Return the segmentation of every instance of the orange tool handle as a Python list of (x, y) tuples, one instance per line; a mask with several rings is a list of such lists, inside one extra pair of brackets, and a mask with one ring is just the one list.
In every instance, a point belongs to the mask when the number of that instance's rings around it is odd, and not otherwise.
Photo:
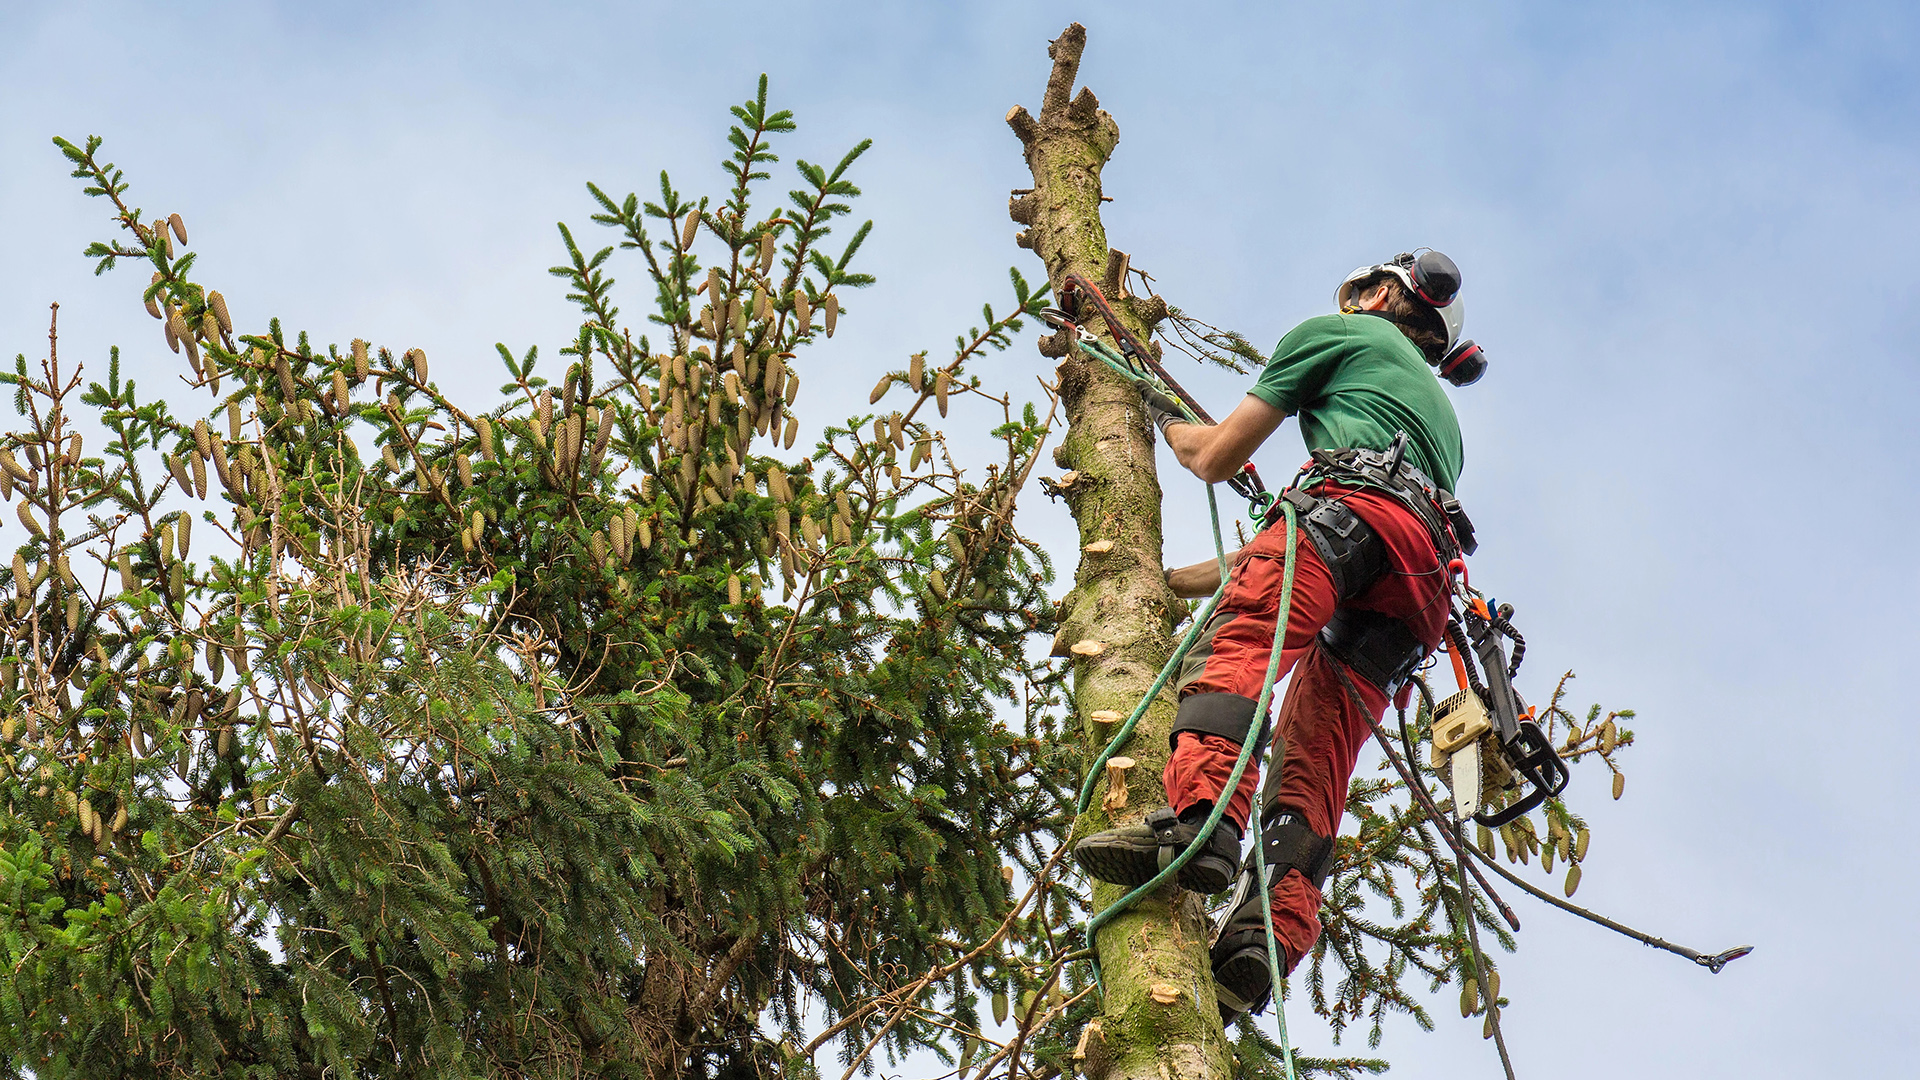
[(1466, 666), (1463, 659), (1453, 646), (1451, 640), (1445, 643), (1445, 648), (1452, 662), (1457, 682), (1457, 688), (1464, 690), (1469, 686)]

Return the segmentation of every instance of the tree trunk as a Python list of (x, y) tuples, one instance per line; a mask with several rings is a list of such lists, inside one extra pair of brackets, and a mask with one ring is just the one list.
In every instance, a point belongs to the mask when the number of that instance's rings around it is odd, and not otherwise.
[[(1098, 642), (1105, 648), (1074, 660), (1074, 699), (1090, 760), (1113, 728), (1090, 719), (1095, 711), (1130, 712), (1171, 654), (1174, 603), (1162, 573), (1160, 494), (1152, 433), (1137, 390), (1102, 365), (1082, 359), (1058, 333), (1041, 341), (1042, 354), (1060, 357), (1060, 391), (1070, 430), (1055, 459), (1075, 476), (1061, 478), (1084, 545), (1111, 540), (1109, 553), (1082, 555), (1054, 652), (1062, 655), (1079, 642)], [(1096, 944), (1105, 975), (1102, 1038), (1089, 1047), (1088, 1075), (1109, 1080), (1228, 1077), (1233, 1059), (1218, 1019), (1207, 953), (1207, 927), (1199, 901), (1172, 886), (1105, 925)], [(1055, 289), (1071, 271), (1101, 282), (1118, 313), (1144, 341), (1152, 322), (1166, 316), (1163, 303), (1125, 297), (1123, 257), (1109, 250), (1100, 215), (1100, 173), (1119, 139), (1118, 127), (1087, 88), (1071, 96), (1087, 31), (1075, 22), (1049, 47), (1053, 65), (1038, 120), (1018, 105), (1006, 117), (1023, 144), (1035, 187), (1014, 197), (1009, 214), (1028, 229), (1016, 239), (1041, 257)], [(1164, 802), (1159, 781), (1175, 709), (1169, 692), (1146, 713), (1124, 753), (1136, 760), (1122, 822), (1135, 821)], [(1097, 800), (1073, 828), (1076, 839), (1115, 824)], [(1126, 890), (1097, 883), (1093, 901), (1101, 907), (1116, 901)]]

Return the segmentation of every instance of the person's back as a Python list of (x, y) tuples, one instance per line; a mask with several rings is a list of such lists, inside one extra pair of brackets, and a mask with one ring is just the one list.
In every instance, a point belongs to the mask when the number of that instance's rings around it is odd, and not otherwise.
[(1464, 459), (1458, 420), (1436, 374), (1410, 339), (1393, 322), (1365, 313), (1334, 313), (1308, 318), (1284, 337), (1248, 394), (1297, 417), (1308, 450), (1354, 448), (1387, 451), (1401, 431), (1408, 435), (1408, 455), (1413, 464), (1450, 492), (1455, 490)]

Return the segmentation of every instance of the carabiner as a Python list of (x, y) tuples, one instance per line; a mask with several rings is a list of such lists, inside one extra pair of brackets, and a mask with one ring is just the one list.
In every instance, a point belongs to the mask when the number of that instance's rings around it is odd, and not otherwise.
[(1040, 317), (1044, 322), (1061, 329), (1066, 329), (1080, 333), (1085, 332), (1074, 318), (1062, 309), (1049, 307), (1041, 310)]

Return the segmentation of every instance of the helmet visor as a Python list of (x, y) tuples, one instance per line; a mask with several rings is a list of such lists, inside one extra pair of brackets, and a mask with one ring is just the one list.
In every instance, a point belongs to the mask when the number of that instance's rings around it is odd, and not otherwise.
[(1451, 349), (1460, 340), (1464, 326), (1464, 301), (1456, 299), (1445, 306), (1435, 308), (1445, 329), (1447, 348)]

